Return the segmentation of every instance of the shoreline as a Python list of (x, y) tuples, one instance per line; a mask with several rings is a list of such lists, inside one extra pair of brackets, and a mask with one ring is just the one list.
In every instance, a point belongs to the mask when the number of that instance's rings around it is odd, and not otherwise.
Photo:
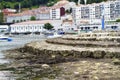
[[(18, 75), (20, 78), (21, 79), (25, 80), (29, 78), (29, 79), (33, 80), (42, 79), (42, 80), (49, 79), (47, 80), (51, 79), (56, 80), (56, 79), (61, 80), (61, 79), (63, 80), (70, 79), (68, 80), (79, 79), (83, 80), (85, 79), (92, 80), (90, 79), (94, 80), (101, 79), (109, 80), (111, 79), (115, 80), (119, 80), (120, 78), (119, 74), (120, 72), (119, 68), (120, 66), (119, 64), (115, 65), (114, 62), (117, 59), (101, 59), (85, 58), (79, 58), (79, 59), (74, 61), (70, 61), (58, 63), (54, 63), (50, 64), (40, 63), (36, 61), (32, 62), (34, 63), (29, 63), (29, 59), (30, 61), (33, 59), (29, 58), (23, 58), (17, 57), (19, 58), (15, 58), (12, 64), (8, 65), (10, 66), (6, 68), (8, 69), (2, 69), (5, 70), (9, 70), (13, 69), (13, 73), (14, 72), (18, 74), (22, 74), (23, 76), (21, 77)], [(10, 53), (10, 54), (15, 52), (16, 53), (18, 54), (20, 53), (15, 51), (17, 50), (9, 50), (11, 51), (7, 51), (7, 53)], [(104, 74), (104, 78), (103, 79), (103, 74)], [(7, 55), (11, 56), (9, 54)], [(29, 74), (26, 73), (31, 73)], [(21, 55), (17, 55), (19, 56)]]
[[(100, 51), (99, 49), (90, 48), (90, 50), (88, 50), (88, 46), (87, 48), (86, 46), (84, 50), (82, 50), (81, 46), (69, 46), (65, 43), (67, 42), (70, 43), (67, 41), (63, 41), (64, 44), (59, 44), (59, 40), (52, 39), (48, 39), (48, 40), (41, 41), (37, 41), (26, 44), (24, 47), (12, 50), (4, 51), (5, 55), (7, 55), (6, 57), (10, 59), (13, 59), (13, 63), (9, 64), (7, 67), (8, 70), (12, 69), (15, 73), (21, 74), (24, 76), (20, 77), (20, 78), (24, 80), (28, 79), (35, 80), (40, 79), (45, 80), (46, 78), (49, 80), (49, 79), (65, 80), (71, 80), (78, 79), (85, 80), (83, 79), (92, 80), (97, 80), (101, 79), (110, 80), (108, 79), (119, 80), (120, 78), (119, 74), (120, 72), (120, 58), (119, 53), (113, 52)], [(103, 47), (104, 50), (105, 49), (107, 47)], [(72, 42), (76, 43), (75, 41)], [(62, 42), (61, 39), (60, 41)], [(109, 47), (109, 42), (108, 45)], [(104, 75), (104, 79), (103, 77)], [(67, 45), (64, 45), (65, 44)]]

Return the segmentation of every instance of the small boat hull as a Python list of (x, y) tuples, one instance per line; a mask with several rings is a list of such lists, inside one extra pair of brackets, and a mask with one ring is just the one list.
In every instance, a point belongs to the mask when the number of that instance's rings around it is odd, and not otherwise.
[(63, 35), (55, 34), (47, 37), (48, 38), (57, 38), (62, 36)]
[(7, 41), (12, 41), (12, 39), (10, 38), (0, 38), (0, 41), (6, 40)]
[(8, 37), (1, 35), (0, 36), (0, 41), (12, 41), (12, 39)]

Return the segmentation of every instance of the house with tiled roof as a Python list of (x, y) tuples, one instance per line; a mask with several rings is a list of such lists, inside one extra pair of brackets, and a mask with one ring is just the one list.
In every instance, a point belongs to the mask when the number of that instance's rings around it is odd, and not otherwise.
[(35, 16), (37, 20), (45, 20), (49, 19), (58, 20), (62, 18), (60, 17), (65, 15), (65, 10), (76, 5), (75, 4), (74, 2), (70, 2), (65, 0), (62, 0), (60, 1), (53, 6), (51, 7), (46, 7), (42, 6), (44, 7), (39, 7), (38, 9), (34, 9), (19, 13), (11, 15), (8, 15), (7, 18), (6, 22), (18, 22), (25, 21), (29, 21), (31, 16)]
[(23, 11), (25, 12), (14, 14), (10, 14), (7, 16), (7, 20), (5, 20), (9, 23), (14, 22), (16, 22), (29, 21), (31, 17), (31, 16), (35, 15), (33, 12), (29, 11)]
[(51, 8), (47, 7), (41, 7), (37, 9), (37, 11), (36, 15), (35, 15), (37, 20), (46, 20), (50, 19), (50, 10), (49, 9)]

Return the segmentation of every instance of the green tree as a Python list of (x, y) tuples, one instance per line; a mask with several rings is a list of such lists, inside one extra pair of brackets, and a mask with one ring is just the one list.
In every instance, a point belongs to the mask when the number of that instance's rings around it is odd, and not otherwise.
[(67, 15), (68, 14), (72, 13), (72, 8), (68, 9), (66, 11)]
[[(0, 7), (1, 9), (6, 8), (10, 8), (8, 7), (18, 9), (19, 8), (18, 4), (20, 3), (23, 9), (24, 8), (29, 8), (34, 6), (45, 5), (51, 6), (58, 1), (60, 0), (0, 0)], [(94, 3), (98, 3), (104, 1), (109, 1), (107, 0), (87, 0), (88, 5), (89, 4)], [(77, 0), (69, 0), (67, 1), (72, 1), (77, 3), (79, 1)], [(80, 0), (82, 1), (79, 3), (84, 4), (84, 0)], [(52, 3), (53, 2), (55, 3)], [(48, 3), (50, 4), (47, 4)]]
[(52, 2), (48, 2), (50, 3), (47, 3), (48, 8), (49, 7), (54, 5), (56, 3)]
[(21, 21), (18, 20), (15, 22), (19, 23)]
[(51, 30), (54, 26), (53, 27), (50, 23), (46, 23), (45, 25), (44, 23), (44, 28), (48, 30)]
[(4, 21), (4, 17), (3, 13), (0, 13), (0, 23), (3, 23)]
[[(87, 0), (87, 4), (95, 3), (99, 3), (103, 1), (109, 1), (107, 0)], [(78, 0), (68, 0), (71, 1), (76, 2), (77, 4)], [(84, 0), (80, 0), (82, 1), (79, 3), (84, 4)]]
[(117, 19), (116, 22), (120, 22), (120, 19)]
[(33, 21), (37, 20), (36, 19), (36, 17), (35, 16), (31, 16), (30, 20)]
[(80, 2), (81, 4), (85, 4), (84, 0), (80, 0), (82, 1)]
[(15, 20), (11, 21), (14, 23), (15, 23)]
[(21, 22), (23, 22), (22, 18), (20, 21)]

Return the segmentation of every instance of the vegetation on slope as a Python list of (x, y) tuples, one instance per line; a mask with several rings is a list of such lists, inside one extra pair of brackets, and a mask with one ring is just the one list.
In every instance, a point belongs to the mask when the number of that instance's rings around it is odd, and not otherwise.
[[(19, 8), (19, 4), (21, 4), (21, 7), (24, 8), (29, 8), (38, 6), (42, 5), (46, 5), (51, 6), (58, 1), (60, 0), (0, 0), (0, 7), (1, 9), (6, 8), (13, 8), (18, 9)], [(88, 4), (93, 3), (98, 3), (104, 1), (108, 1), (106, 0), (88, 0), (87, 2)], [(71, 1), (76, 2), (77, 4), (78, 0), (68, 0)], [(84, 0), (81, 0), (81, 4), (84, 4)]]

